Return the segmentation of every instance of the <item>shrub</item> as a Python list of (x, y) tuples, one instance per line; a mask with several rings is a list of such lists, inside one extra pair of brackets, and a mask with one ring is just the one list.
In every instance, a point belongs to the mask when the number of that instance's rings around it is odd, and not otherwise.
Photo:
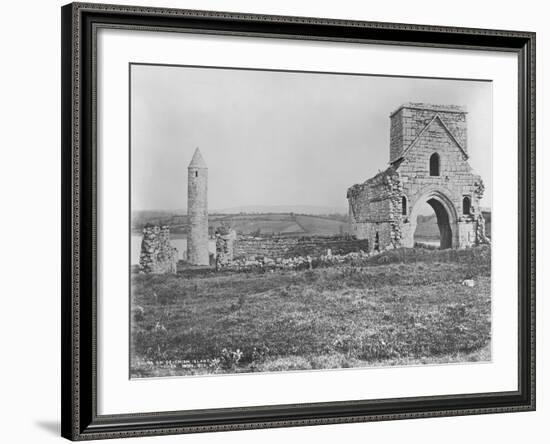
[(242, 356), (242, 352), (238, 349), (234, 351), (233, 350), (224, 348), (221, 352), (221, 356), (219, 358), (220, 367), (225, 370), (235, 370)]

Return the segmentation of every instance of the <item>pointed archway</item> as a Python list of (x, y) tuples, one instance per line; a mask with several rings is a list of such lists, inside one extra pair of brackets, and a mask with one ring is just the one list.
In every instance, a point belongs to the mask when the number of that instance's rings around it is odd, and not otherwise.
[(449, 216), (446, 209), (439, 200), (431, 198), (426, 202), (431, 206), (435, 213), (440, 236), (440, 249), (446, 249), (452, 247), (452, 230), (450, 225)]
[(410, 217), (410, 234), (405, 242), (405, 246), (410, 247), (414, 247), (414, 234), (416, 230), (417, 220), (421, 207), (426, 203), (432, 208), (435, 213), (440, 236), (440, 249), (454, 248), (458, 248), (458, 218), (456, 209), (451, 200), (446, 193), (439, 189), (431, 189), (421, 193), (414, 201)]

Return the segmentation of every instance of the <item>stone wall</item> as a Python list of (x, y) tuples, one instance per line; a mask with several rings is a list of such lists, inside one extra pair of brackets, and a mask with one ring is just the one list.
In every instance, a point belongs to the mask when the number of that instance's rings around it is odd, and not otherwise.
[(336, 254), (340, 255), (352, 252), (368, 251), (368, 241), (351, 238), (341, 237), (303, 237), (299, 238), (285, 237), (269, 237), (262, 238), (246, 236), (239, 236), (234, 245), (234, 259), (263, 257), (272, 258), (288, 258), (302, 256), (308, 256), (315, 257), (325, 255), (330, 249), (330, 254)]
[(390, 222), (365, 222), (363, 223), (357, 224), (357, 229), (358, 237), (367, 241), (368, 249), (363, 251), (371, 253), (372, 252), (381, 251), (385, 249), (389, 246), (393, 247), (397, 247), (395, 240), (394, 227)]
[[(436, 187), (447, 191), (456, 208), (461, 208), (463, 196), (470, 196), (475, 207), (478, 203), (478, 196), (475, 192), (481, 182), (481, 178), (477, 175), (473, 174), (472, 170), (463, 153), (449, 137), (440, 123), (436, 120), (425, 134), (409, 152), (398, 168), (399, 173), (403, 178), (403, 185), (405, 193), (410, 196), (411, 204), (414, 204), (415, 198), (419, 198), (424, 190), (429, 187)], [(429, 171), (430, 155), (438, 153), (440, 160), (440, 176), (430, 176)]]
[(169, 273), (175, 273), (177, 269), (177, 249), (171, 245), (170, 238), (170, 230), (168, 226), (146, 225), (143, 229), (143, 233), (140, 256), (139, 268), (141, 272), (158, 274)]
[(357, 238), (369, 240), (369, 249), (364, 251), (373, 251), (382, 249), (389, 245), (395, 247), (399, 246), (401, 238), (401, 226), (403, 217), (401, 213), (402, 205), (403, 187), (399, 173), (391, 167), (361, 184), (355, 185), (348, 190), (348, 198), (350, 205), (350, 220), (352, 232)]
[(408, 103), (401, 106), (390, 115), (391, 120), (390, 133), (390, 162), (394, 161), (400, 157), (405, 149), (419, 136), (421, 132), (432, 119), (437, 114), (465, 150), (467, 150), (467, 130), (466, 113), (465, 108), (459, 106), (449, 105), (435, 105), (420, 103)]
[(224, 226), (221, 226), (217, 228), (215, 235), (216, 237), (216, 254), (215, 259), (216, 269), (224, 267), (228, 265), (233, 261), (234, 255), (234, 245), (236, 238), (236, 231)]
[(350, 217), (357, 222), (386, 222), (393, 219), (393, 207), (397, 206), (401, 195), (399, 176), (395, 169), (391, 167), (361, 184), (354, 185), (348, 189), (347, 197), (350, 203)]

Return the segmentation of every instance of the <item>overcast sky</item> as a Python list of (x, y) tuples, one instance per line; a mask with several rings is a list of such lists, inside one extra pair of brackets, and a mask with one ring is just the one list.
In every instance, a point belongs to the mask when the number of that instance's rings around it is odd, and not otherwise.
[(364, 181), (389, 165), (389, 113), (405, 102), (464, 105), (468, 111), (468, 147), (471, 167), (484, 179), (486, 190), (482, 205), (489, 208), (492, 194), (492, 86), (490, 82), (325, 74), (299, 73), (180, 67), (133, 65), (131, 72), (131, 156), (132, 210), (186, 209), (187, 189), (187, 168), (196, 147), (200, 149), (209, 169), (209, 210), (249, 206), (321, 206), (347, 211), (346, 191), (349, 186)]

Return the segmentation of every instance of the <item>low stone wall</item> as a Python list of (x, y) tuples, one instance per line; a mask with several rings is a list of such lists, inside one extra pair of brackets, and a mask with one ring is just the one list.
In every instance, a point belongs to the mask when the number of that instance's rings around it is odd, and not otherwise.
[(368, 241), (351, 238), (341, 237), (303, 237), (299, 238), (283, 237), (262, 238), (241, 236), (235, 241), (234, 248), (234, 259), (263, 257), (275, 259), (278, 258), (290, 258), (300, 256), (306, 257), (307, 256), (316, 257), (328, 254), (330, 249), (330, 254), (335, 255), (343, 255), (351, 252), (368, 251)]
[(227, 264), (224, 268), (229, 270), (238, 271), (251, 271), (255, 270), (259, 271), (286, 270), (302, 270), (341, 264), (353, 264), (362, 261), (382, 253), (380, 252), (367, 253), (363, 251), (358, 252), (352, 252), (345, 254), (338, 254), (322, 255), (318, 257), (305, 256), (299, 256), (287, 258), (281, 258), (273, 259), (265, 257), (256, 259), (237, 259)]

